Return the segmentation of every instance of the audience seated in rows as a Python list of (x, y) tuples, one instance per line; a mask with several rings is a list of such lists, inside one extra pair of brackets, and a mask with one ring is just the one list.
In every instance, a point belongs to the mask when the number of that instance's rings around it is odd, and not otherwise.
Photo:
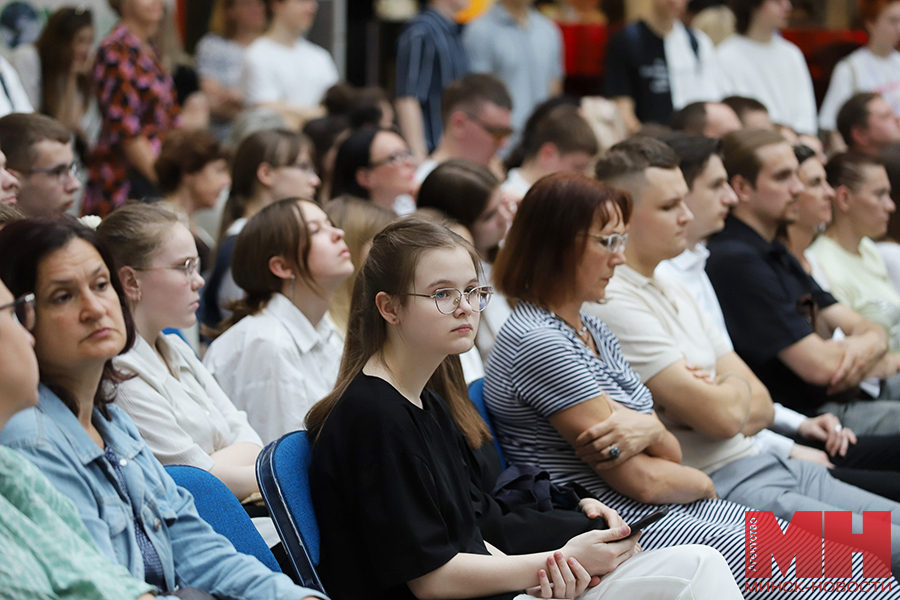
[(303, 421), (309, 408), (332, 389), (338, 372), (343, 346), (342, 335), (325, 316), (331, 299), (342, 282), (353, 273), (349, 250), (343, 240), (343, 231), (333, 226), (324, 212), (312, 201), (293, 198), (279, 201), (263, 209), (248, 221), (236, 240), (232, 265), (234, 281), (244, 292), (244, 298), (234, 305), (234, 311), (223, 326), (224, 332), (213, 341), (204, 358), (204, 363), (237, 408), (246, 411), (250, 424), (266, 444), (284, 434), (303, 428)]
[[(865, 319), (820, 288), (776, 238), (779, 227), (797, 220), (796, 196), (803, 190), (797, 174), (798, 162), (790, 145), (774, 132), (752, 129), (733, 132), (723, 138), (724, 165), (738, 199), (723, 231), (710, 238), (707, 272), (715, 289), (736, 351), (768, 388), (774, 398), (808, 416), (831, 412), (858, 434), (893, 433), (900, 431), (900, 403), (893, 399), (870, 400), (859, 397), (858, 383), (870, 377), (884, 378), (898, 373), (895, 362), (888, 353), (888, 336), (882, 327)], [(835, 330), (841, 328), (844, 339), (831, 339)]]
[[(320, 571), (327, 589), (337, 597), (445, 598), (495, 595), (508, 599), (524, 588), (544, 596), (581, 595), (594, 575), (608, 574), (584, 598), (601, 598), (607, 595), (678, 597), (688, 586), (694, 596), (739, 597), (718, 552), (694, 546), (634, 555), (636, 539), (621, 540), (629, 529), (619, 526), (577, 535), (552, 554), (507, 555), (492, 546), (480, 527), (473, 503), (473, 482), (466, 470), (462, 444), (490, 445), (488, 429), (468, 400), (456, 360), (450, 356), (472, 348), (479, 313), (490, 300), (490, 289), (478, 286), (478, 256), (472, 247), (443, 227), (411, 219), (390, 225), (376, 237), (354, 290), (345, 357), (334, 391), (315, 406), (306, 420), (314, 447), (309, 481), (322, 536)], [(359, 566), (358, 577), (347, 577), (344, 566), (348, 560)], [(664, 588), (651, 581), (666, 571)]]
[(513, 313), (501, 330), (487, 364), (484, 393), (504, 454), (511, 464), (529, 464), (548, 471), (552, 480), (578, 483), (628, 522), (649, 511), (651, 504), (668, 504), (669, 514), (642, 537), (642, 547), (647, 550), (700, 541), (722, 552), (739, 584), (746, 578), (743, 549), (745, 506), (717, 499), (713, 481), (700, 470), (680, 464), (682, 453), (677, 440), (655, 415), (651, 394), (625, 361), (614, 334), (598, 319), (580, 310), (583, 303), (600, 299), (616, 267), (624, 263), (625, 229), (629, 222), (630, 204), (627, 195), (583, 176), (556, 174), (540, 180), (526, 195), (494, 265), (494, 284), (508, 297), (518, 300)]
[(70, 130), (51, 117), (34, 113), (13, 113), (0, 118), (0, 145), (6, 154), (7, 168), (18, 180), (17, 204), (21, 211), (30, 217), (57, 216), (72, 208), (82, 187), (78, 177), (78, 164)]
[(609, 41), (605, 62), (603, 95), (616, 101), (630, 134), (638, 131), (642, 123), (668, 124), (674, 110), (678, 110), (695, 101), (719, 101), (722, 96), (719, 68), (713, 43), (705, 33), (685, 26), (682, 20), (687, 4), (685, 0), (653, 0), (644, 18), (627, 26)]
[(228, 305), (243, 298), (243, 292), (234, 282), (232, 271), (232, 257), (237, 236), (246, 224), (248, 219), (265, 207), (277, 200), (298, 194), (305, 198), (315, 198), (315, 188), (321, 183), (311, 162), (312, 146), (308, 138), (302, 134), (283, 129), (273, 129), (256, 132), (247, 137), (234, 153), (230, 193), (225, 205), (220, 226), (216, 260), (201, 299), (201, 319), (203, 324), (214, 330), (232, 313)]
[(187, 586), (218, 596), (243, 597), (325, 598), (321, 593), (295, 586), (286, 575), (273, 573), (254, 558), (239, 553), (198, 516), (190, 494), (176, 486), (141, 437), (135, 424), (114, 402), (121, 377), (111, 359), (131, 348), (137, 335), (125, 292), (119, 280), (110, 254), (91, 230), (69, 219), (16, 221), (0, 230), (1, 278), (15, 296), (34, 294), (36, 314), (34, 337), (41, 377), (39, 404), (11, 418), (0, 435), (0, 443), (28, 457), (75, 506), (93, 541), (108, 559), (125, 567), (134, 577), (151, 585), (161, 596)]
[(266, 7), (270, 20), (265, 33), (250, 44), (245, 50), (241, 85), (246, 103), (251, 106), (261, 106), (275, 110), (284, 117), (291, 126), (298, 128), (308, 119), (321, 116), (322, 112), (319, 104), (328, 89), (339, 80), (338, 70), (331, 55), (323, 48), (307, 40), (304, 36), (312, 26), (318, 7), (318, 2), (292, 0), (266, 0)]
[(418, 186), (414, 180), (415, 166), (411, 153), (404, 139), (392, 130), (369, 128), (353, 132), (340, 145), (335, 160), (330, 192), (334, 197), (349, 195), (370, 201), (381, 208), (400, 214), (408, 214), (415, 210), (413, 196)]
[[(863, 509), (871, 510), (885, 499), (836, 480), (824, 465), (801, 460), (807, 448), (793, 444), (790, 457), (776, 446), (757, 442), (755, 436), (773, 423), (774, 409), (768, 390), (734, 351), (726, 335), (708, 318), (681, 284), (654, 275), (659, 262), (679, 256), (686, 248), (686, 225), (694, 218), (684, 200), (687, 190), (674, 150), (659, 140), (634, 138), (616, 145), (596, 166), (598, 179), (632, 194), (633, 207), (628, 244), (625, 248), (626, 264), (619, 267), (606, 291), (604, 304), (589, 302), (583, 310), (600, 318), (615, 333), (627, 361), (650, 391), (663, 422), (681, 443), (683, 464), (700, 469), (712, 477), (720, 497), (790, 519), (795, 510), (817, 510), (824, 504), (835, 510), (853, 510), (861, 524)], [(900, 498), (900, 486), (885, 486), (885, 473), (878, 471), (854, 471), (856, 479), (866, 478), (864, 488), (887, 497)]]

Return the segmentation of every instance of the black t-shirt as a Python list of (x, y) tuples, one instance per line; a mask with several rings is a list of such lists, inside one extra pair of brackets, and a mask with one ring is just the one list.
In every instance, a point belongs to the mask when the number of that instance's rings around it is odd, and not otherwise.
[(609, 98), (622, 97), (633, 98), (636, 117), (642, 122), (653, 122), (668, 125), (673, 111), (668, 67), (665, 54), (664, 41), (641, 20), (626, 27), (609, 42), (605, 62), (603, 86), (605, 96)]
[[(331, 412), (314, 448), (310, 474), (310, 485), (321, 537), (321, 558), (318, 570), (328, 595), (334, 600), (415, 598), (405, 583), (431, 572), (459, 553), (488, 554), (477, 524), (470, 497), (470, 479), (465, 459), (465, 446), (444, 403), (427, 389), (422, 396), (423, 409), (417, 408), (386, 381), (359, 373)], [(512, 592), (497, 598), (513, 598)]]
[(815, 332), (810, 317), (810, 306), (814, 304), (817, 310), (836, 303), (834, 297), (823, 289), (805, 272), (800, 264), (780, 241), (769, 242), (741, 220), (730, 216), (723, 231), (711, 238), (708, 246), (710, 253), (706, 269), (721, 306), (727, 327), (736, 351), (767, 387), (775, 400), (799, 412), (812, 416), (817, 408), (826, 401), (848, 399), (844, 397), (827, 396), (825, 388), (806, 383), (778, 358), (777, 353)]
[(581, 510), (554, 509), (543, 512), (530, 508), (518, 508), (511, 511), (490, 495), (503, 469), (494, 443), (486, 442), (477, 450), (466, 444), (469, 466), (472, 482), (472, 501), (482, 534), (487, 541), (507, 554), (524, 554), (555, 551), (565, 545), (572, 537), (593, 529), (608, 529), (604, 518), (589, 519)]

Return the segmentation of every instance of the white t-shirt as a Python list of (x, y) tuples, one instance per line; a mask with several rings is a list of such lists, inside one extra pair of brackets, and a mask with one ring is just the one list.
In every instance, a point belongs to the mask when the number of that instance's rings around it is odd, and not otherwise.
[(803, 54), (797, 46), (776, 35), (767, 43), (758, 42), (741, 35), (733, 35), (721, 43), (717, 49), (720, 68), (721, 82), (720, 86), (723, 96), (737, 95), (756, 99), (765, 105), (773, 122), (789, 126), (799, 133), (816, 134), (818, 127), (816, 106), (812, 80)]
[(527, 193), (532, 185), (524, 179), (519, 168), (513, 168), (508, 171), (507, 178), (501, 186), (501, 192), (509, 197), (520, 201)]
[(21, 113), (33, 113), (34, 109), (17, 72), (9, 62), (0, 55), (0, 77), (2, 77), (3, 85), (0, 89), (0, 117), (16, 112)]
[(718, 63), (715, 56), (715, 48), (709, 37), (700, 30), (692, 30), (698, 45), (697, 52), (694, 51), (687, 30), (681, 22), (676, 20), (671, 31), (664, 38), (665, 55), (669, 78), (670, 91), (673, 109), (678, 110), (693, 102), (700, 101), (719, 101), (723, 97), (718, 85), (720, 79)]
[(245, 51), (242, 85), (248, 104), (252, 105), (273, 102), (283, 102), (298, 106), (318, 106), (328, 88), (338, 82), (339, 76), (333, 58), (325, 49), (300, 37), (291, 48), (263, 36), (252, 43)]
[(896, 113), (900, 115), (900, 52), (894, 51), (886, 58), (876, 56), (866, 47), (862, 47), (852, 53), (838, 63), (834, 68), (826, 95), (823, 101), (819, 115), (819, 124), (822, 129), (830, 131), (836, 130), (836, 116), (842, 106), (853, 94), (861, 92), (873, 92), (881, 94)]

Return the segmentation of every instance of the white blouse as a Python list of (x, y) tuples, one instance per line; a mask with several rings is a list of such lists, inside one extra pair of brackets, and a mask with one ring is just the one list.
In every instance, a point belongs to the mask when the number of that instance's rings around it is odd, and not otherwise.
[(134, 346), (129, 352), (114, 359), (115, 368), (137, 375), (119, 385), (116, 402), (135, 422), (148, 445), (162, 464), (186, 464), (208, 470), (214, 466), (211, 454), (235, 443), (246, 442), (262, 445), (260, 437), (251, 427), (244, 412), (237, 410), (215, 379), (196, 356), (190, 346), (175, 334), (160, 336), (158, 347), (169, 366), (163, 363), (148, 342), (138, 335)]
[(281, 294), (276, 293), (261, 312), (243, 319), (231, 327), (211, 344), (204, 358), (204, 363), (237, 407), (247, 412), (250, 423), (266, 443), (278, 439), (281, 435), (305, 428), (304, 419), (311, 406), (332, 391), (336, 381), (343, 350), (343, 337), (327, 317), (315, 328), (300, 310)]

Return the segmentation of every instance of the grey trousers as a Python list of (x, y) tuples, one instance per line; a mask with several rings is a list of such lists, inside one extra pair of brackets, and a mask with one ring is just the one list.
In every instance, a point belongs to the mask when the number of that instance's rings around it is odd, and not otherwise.
[(870, 435), (900, 434), (900, 400), (892, 399), (878, 399), (876, 400), (860, 400), (844, 403), (829, 402), (822, 405), (818, 410), (818, 414), (831, 413), (839, 418), (843, 426), (848, 427), (857, 434)]
[(795, 511), (853, 511), (853, 531), (862, 531), (862, 511), (890, 511), (892, 524), (892, 572), (900, 575), (900, 504), (833, 478), (825, 467), (805, 461), (782, 458), (770, 453), (763, 453), (757, 456), (734, 461), (714, 472), (711, 476), (720, 498), (743, 504), (754, 509), (773, 512), (776, 516), (790, 521)]

